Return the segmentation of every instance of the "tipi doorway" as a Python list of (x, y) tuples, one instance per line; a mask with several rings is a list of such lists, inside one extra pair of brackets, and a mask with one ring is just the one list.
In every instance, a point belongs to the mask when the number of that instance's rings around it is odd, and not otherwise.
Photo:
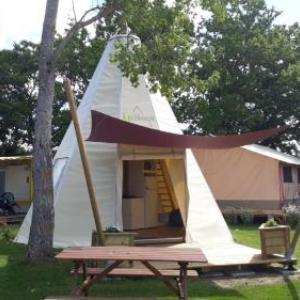
[(163, 160), (131, 160), (123, 162), (123, 226), (125, 231), (134, 231), (138, 233), (138, 238), (145, 239), (180, 237), (184, 236), (184, 231), (183, 226), (170, 226), (170, 216), (178, 211), (171, 189), (169, 180), (168, 180)]

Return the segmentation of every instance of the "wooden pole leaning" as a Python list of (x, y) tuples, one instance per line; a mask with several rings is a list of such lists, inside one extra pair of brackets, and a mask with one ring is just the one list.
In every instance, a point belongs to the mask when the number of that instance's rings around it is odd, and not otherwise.
[(82, 163), (87, 186), (91, 205), (93, 213), (95, 224), (99, 242), (100, 245), (104, 245), (104, 235), (102, 229), (100, 218), (99, 209), (98, 204), (96, 200), (96, 196), (89, 165), (87, 155), (86, 149), (77, 113), (77, 108), (74, 97), (71, 87), (70, 79), (64, 79), (64, 86), (66, 91), (66, 95), (68, 100), (73, 123), (75, 130), (79, 148), (80, 155)]
[(299, 220), (295, 230), (294, 235), (286, 256), (287, 260), (291, 260), (294, 254), (297, 243), (299, 239), (300, 233), (300, 220)]

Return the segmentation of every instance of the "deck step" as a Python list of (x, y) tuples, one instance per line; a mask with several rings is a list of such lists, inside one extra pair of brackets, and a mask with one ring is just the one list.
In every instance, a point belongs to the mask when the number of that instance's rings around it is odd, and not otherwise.
[(182, 243), (185, 241), (184, 237), (169, 237), (165, 238), (153, 238), (137, 239), (135, 240), (135, 244), (136, 246), (147, 245), (167, 244), (175, 244)]

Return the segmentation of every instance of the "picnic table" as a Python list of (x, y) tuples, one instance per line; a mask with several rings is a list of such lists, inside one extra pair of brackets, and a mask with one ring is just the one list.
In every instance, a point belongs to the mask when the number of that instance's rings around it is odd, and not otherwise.
[[(57, 260), (72, 261), (75, 263), (75, 273), (82, 274), (83, 278), (83, 283), (76, 290), (75, 294), (78, 296), (87, 296), (89, 288), (98, 281), (103, 278), (112, 274), (119, 276), (146, 276), (151, 274), (164, 282), (164, 284), (182, 300), (186, 300), (188, 296), (187, 291), (188, 263), (206, 263), (207, 261), (201, 249), (179, 248), (146, 247), (126, 246), (102, 246), (100, 247), (83, 247), (69, 248), (65, 249), (56, 256)], [(161, 270), (155, 267), (151, 262), (174, 262), (178, 264), (179, 270), (175, 285), (169, 280), (172, 276), (172, 270)], [(140, 262), (146, 267), (145, 271), (142, 269), (128, 269), (116, 268), (125, 261)], [(109, 261), (110, 263), (102, 269), (96, 268), (88, 268), (86, 263), (93, 261), (97, 262), (102, 261)]]

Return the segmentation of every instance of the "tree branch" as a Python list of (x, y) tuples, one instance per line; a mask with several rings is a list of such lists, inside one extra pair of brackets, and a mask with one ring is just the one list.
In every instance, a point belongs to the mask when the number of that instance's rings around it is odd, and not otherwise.
[[(58, 60), (65, 48), (69, 42), (75, 34), (77, 32), (81, 29), (91, 24), (96, 21), (106, 17), (112, 13), (117, 9), (117, 7), (116, 3), (115, 3), (110, 4), (110, 5), (102, 7), (102, 8), (98, 6), (90, 9), (85, 12), (82, 16), (79, 21), (77, 21), (62, 40), (56, 49), (55, 51), (54, 49), (53, 55), (51, 61), (52, 69), (56, 66)], [(85, 19), (87, 15), (98, 10), (100, 11), (94, 16), (86, 20)]]
[(77, 22), (77, 17), (76, 13), (74, 0), (72, 0), (72, 8), (75, 22)]

